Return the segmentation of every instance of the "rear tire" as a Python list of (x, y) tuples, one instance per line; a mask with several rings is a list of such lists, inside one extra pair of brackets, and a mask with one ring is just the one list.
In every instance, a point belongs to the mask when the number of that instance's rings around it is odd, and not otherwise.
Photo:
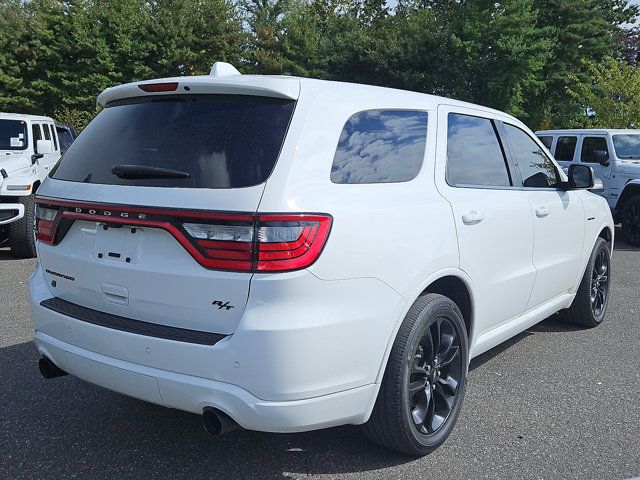
[(604, 239), (598, 238), (592, 252), (591, 256), (584, 273), (582, 280), (572, 304), (569, 308), (560, 312), (562, 318), (570, 323), (589, 328), (597, 327), (604, 319), (608, 305), (611, 268), (610, 257), (610, 246)]
[(35, 230), (35, 195), (32, 195), (20, 197), (20, 203), (24, 204), (25, 212), (23, 218), (9, 225), (9, 242), (12, 256), (18, 258), (31, 258), (36, 257)]
[(455, 303), (448, 298), (437, 294), (425, 294), (416, 300), (403, 321), (393, 345), (377, 399), (371, 417), (363, 427), (365, 435), (374, 442), (402, 453), (414, 456), (423, 456), (438, 448), (446, 439), (454, 428), (463, 403), (469, 361), (467, 331), (461, 312)]
[(627, 201), (622, 211), (621, 218), (622, 229), (626, 241), (633, 246), (640, 246), (640, 196), (636, 196)]

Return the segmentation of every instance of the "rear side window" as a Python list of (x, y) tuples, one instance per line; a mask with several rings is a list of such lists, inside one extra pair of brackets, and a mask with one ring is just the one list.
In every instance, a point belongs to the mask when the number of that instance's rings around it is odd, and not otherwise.
[(575, 152), (577, 140), (577, 137), (573, 136), (566, 136), (562, 137), (559, 137), (556, 144), (555, 153), (555, 159), (559, 161), (571, 162), (573, 160)]
[(528, 134), (519, 128), (505, 123), (505, 127), (513, 155), (517, 163), (522, 179), (522, 184), (524, 187), (539, 188), (548, 188), (555, 187), (558, 182), (556, 167), (551, 160)]
[(510, 186), (511, 182), (507, 168), (505, 158), (492, 121), (489, 119), (451, 113), (448, 117), (447, 170), (447, 182), (454, 186)]
[(553, 137), (551, 136), (538, 136), (538, 137), (545, 147), (550, 150), (553, 142)]
[(581, 162), (586, 163), (599, 163), (593, 152), (596, 150), (600, 150), (608, 153), (608, 150), (606, 137), (585, 137), (583, 141), (581, 153)]
[(420, 111), (396, 110), (371, 110), (354, 114), (344, 126), (334, 158), (330, 177), (332, 182), (340, 184), (390, 183), (409, 181), (417, 176), (422, 164), (426, 145), (427, 113)]
[[(262, 184), (272, 172), (280, 152), (295, 105), (295, 101), (254, 96), (207, 95), (184, 95), (180, 96), (147, 97), (113, 102), (103, 109), (70, 146), (53, 175), (56, 179), (88, 183), (158, 187), (206, 188), (240, 188)], [(113, 174), (112, 170), (116, 165), (138, 167), (147, 172), (151, 169), (167, 169), (181, 173), (180, 178), (149, 174), (133, 175)]]

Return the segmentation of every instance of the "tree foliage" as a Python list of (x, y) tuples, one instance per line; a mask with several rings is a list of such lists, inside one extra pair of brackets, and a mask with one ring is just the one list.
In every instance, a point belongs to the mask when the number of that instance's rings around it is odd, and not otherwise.
[(589, 120), (590, 126), (598, 128), (640, 128), (640, 71), (624, 60), (617, 60), (613, 58), (607, 58), (603, 64), (592, 62), (585, 62), (588, 80), (582, 80), (575, 74), (568, 79), (573, 83), (567, 90), (568, 94), (580, 104)]
[(602, 63), (605, 58), (637, 54), (639, 41), (624, 26), (633, 23), (637, 11), (624, 0), (399, 0), (393, 9), (383, 0), (0, 0), (0, 109), (61, 116), (82, 124), (95, 113), (95, 97), (102, 89), (115, 84), (157, 77), (207, 73), (214, 60), (230, 61), (245, 73), (286, 74), (381, 85), (447, 96), (494, 107), (516, 115), (535, 128), (541, 125), (557, 127), (573, 126), (590, 121), (585, 117), (583, 102), (566, 91), (570, 79), (588, 83), (592, 71), (588, 62)]

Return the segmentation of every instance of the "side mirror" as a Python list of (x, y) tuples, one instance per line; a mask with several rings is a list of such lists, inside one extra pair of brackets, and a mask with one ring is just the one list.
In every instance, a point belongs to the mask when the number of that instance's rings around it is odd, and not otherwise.
[(610, 162), (609, 161), (609, 155), (607, 151), (605, 150), (593, 150), (593, 156), (594, 162), (596, 162), (603, 166), (609, 166)]
[(595, 183), (595, 177), (593, 168), (584, 165), (576, 164), (569, 165), (568, 176), (568, 187), (571, 189), (590, 189), (594, 187)]
[(36, 153), (31, 156), (31, 161), (32, 165), (35, 165), (38, 160), (44, 156), (43, 154)]
[(49, 154), (53, 153), (54, 149), (53, 148), (53, 144), (51, 140), (38, 140), (36, 146), (36, 152), (43, 155), (45, 154)]

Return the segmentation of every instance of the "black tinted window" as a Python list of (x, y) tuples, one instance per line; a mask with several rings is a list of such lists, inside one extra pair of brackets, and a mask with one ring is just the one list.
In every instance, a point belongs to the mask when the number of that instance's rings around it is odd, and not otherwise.
[(413, 179), (418, 173), (422, 164), (426, 143), (427, 113), (418, 111), (388, 110), (371, 110), (357, 113), (350, 118), (344, 126), (334, 158), (331, 174), (331, 181), (335, 183), (379, 183), (402, 182)]
[(554, 186), (558, 183), (556, 167), (534, 140), (526, 133), (522, 130), (512, 125), (505, 124), (505, 125), (512, 151), (522, 177), (522, 184), (526, 187), (548, 188)]
[[(188, 96), (150, 97), (112, 103), (100, 112), (68, 149), (53, 177), (59, 179), (79, 182), (164, 187), (206, 188), (238, 188), (256, 185), (264, 182), (273, 170), (294, 109), (295, 101), (262, 97), (210, 95)], [(110, 172), (115, 165), (127, 165), (163, 168), (187, 173), (190, 178), (121, 178)]]
[(563, 137), (559, 137), (556, 145), (555, 152), (555, 159), (559, 161), (563, 161), (570, 162), (573, 160), (577, 141), (577, 137), (573, 136), (567, 136)]
[(551, 136), (538, 136), (538, 137), (546, 148), (550, 150), (553, 142), (553, 137)]
[(27, 135), (27, 125), (25, 121), (15, 120), (6, 120), (2, 119), (0, 122), (0, 150), (22, 150), (26, 149), (28, 144)]
[(457, 114), (448, 114), (447, 175), (448, 184), (455, 185), (484, 186), (507, 186), (511, 184), (502, 149), (498, 140), (492, 121), (487, 119)]
[(585, 163), (598, 163), (599, 161), (594, 154), (594, 151), (598, 150), (603, 151), (608, 153), (608, 149), (607, 144), (606, 137), (585, 137), (583, 140), (581, 155), (581, 161)]
[(73, 141), (74, 137), (71, 130), (65, 127), (56, 127), (56, 129), (60, 143), (61, 153), (65, 153)]

